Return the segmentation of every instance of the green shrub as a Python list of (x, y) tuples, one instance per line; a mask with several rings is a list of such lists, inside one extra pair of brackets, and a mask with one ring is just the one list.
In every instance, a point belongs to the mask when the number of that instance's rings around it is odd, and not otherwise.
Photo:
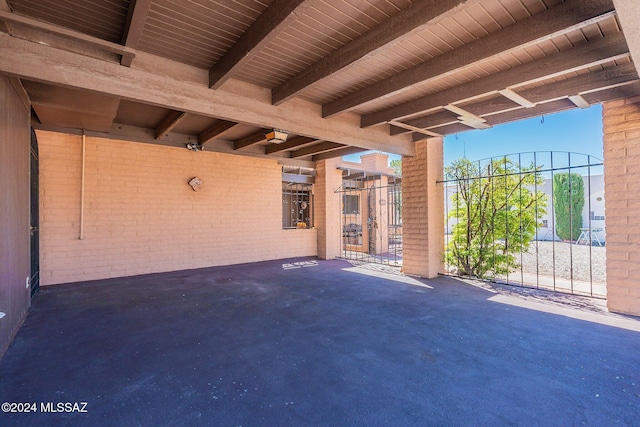
[(553, 180), (554, 189), (555, 231), (557, 236), (563, 240), (576, 240), (580, 236), (582, 224), (582, 213), (584, 205), (584, 183), (583, 178), (580, 174), (574, 173), (561, 173), (554, 175)]
[(452, 230), (452, 238), (449, 242), (445, 256), (447, 264), (458, 267), (458, 273), (482, 278), (506, 273), (518, 266), (515, 254), (526, 251), (540, 224), (536, 221), (546, 213), (546, 195), (540, 191), (532, 191), (531, 187), (542, 184), (543, 180), (538, 168), (531, 167), (521, 167), (507, 158), (495, 159), (483, 166), (461, 158), (445, 169), (447, 179), (457, 182), (457, 191), (453, 196), (452, 209), (448, 217), (458, 219)]

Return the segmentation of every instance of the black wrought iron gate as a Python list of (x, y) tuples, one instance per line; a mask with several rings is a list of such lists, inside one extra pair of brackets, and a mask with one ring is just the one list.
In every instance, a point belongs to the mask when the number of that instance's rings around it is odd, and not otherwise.
[(445, 187), (445, 255), (446, 271), (451, 275), (472, 276), (516, 285), (605, 298), (606, 294), (606, 239), (604, 218), (604, 181), (602, 161), (589, 155), (565, 152), (535, 152), (514, 154), (475, 161), (460, 159), (445, 169), (445, 180), (441, 182)]
[(341, 197), (342, 241), (342, 257), (347, 259), (370, 263), (376, 263), (397, 266), (402, 266), (402, 199), (401, 178), (397, 176), (389, 176), (359, 172), (343, 176), (343, 184), (337, 191)]

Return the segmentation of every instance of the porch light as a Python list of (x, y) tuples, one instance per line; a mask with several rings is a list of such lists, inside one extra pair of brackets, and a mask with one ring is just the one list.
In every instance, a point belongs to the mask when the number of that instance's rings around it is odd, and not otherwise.
[(275, 128), (265, 134), (265, 138), (266, 138), (268, 142), (278, 144), (283, 143), (287, 140), (288, 134), (288, 132), (278, 129), (275, 129)]
[(188, 143), (186, 146), (187, 149), (191, 151), (202, 151), (204, 150), (204, 146), (198, 143)]

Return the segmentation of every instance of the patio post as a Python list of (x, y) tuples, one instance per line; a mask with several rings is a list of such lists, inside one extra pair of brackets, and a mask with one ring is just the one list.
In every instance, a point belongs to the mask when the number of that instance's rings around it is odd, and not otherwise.
[(640, 96), (621, 100), (603, 103), (604, 163), (606, 210), (605, 222), (606, 226), (606, 249), (607, 304), (610, 311), (640, 316), (640, 285), (638, 279), (640, 275), (640, 224), (637, 219), (640, 202)]
[(340, 255), (341, 245), (341, 221), (340, 194), (336, 192), (342, 184), (342, 171), (338, 169), (340, 162), (340, 158), (334, 158), (316, 162), (316, 183), (314, 187), (314, 220), (317, 231), (317, 251), (319, 259), (334, 259)]
[(410, 274), (431, 278), (444, 271), (443, 256), (444, 234), (444, 200), (443, 185), (436, 182), (442, 179), (443, 173), (443, 138), (439, 137), (416, 142), (416, 155), (412, 157), (404, 156), (402, 164), (403, 254), (403, 273)]

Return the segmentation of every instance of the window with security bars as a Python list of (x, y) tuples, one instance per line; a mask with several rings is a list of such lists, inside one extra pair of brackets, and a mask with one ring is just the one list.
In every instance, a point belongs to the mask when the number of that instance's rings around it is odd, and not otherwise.
[(311, 186), (303, 184), (287, 183), (283, 183), (282, 199), (283, 213), (283, 229), (310, 228), (314, 227), (313, 220), (313, 195), (311, 190)]
[(354, 215), (360, 213), (360, 196), (358, 195), (343, 194), (343, 215)]

